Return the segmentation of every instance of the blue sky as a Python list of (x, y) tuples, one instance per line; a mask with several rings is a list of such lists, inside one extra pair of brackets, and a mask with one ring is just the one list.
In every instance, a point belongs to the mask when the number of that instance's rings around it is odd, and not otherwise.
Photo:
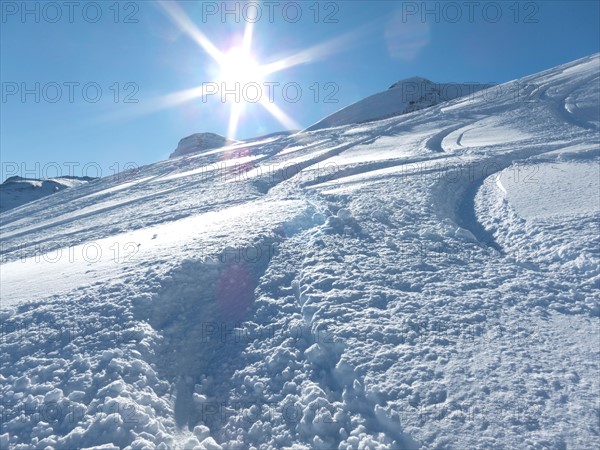
[[(96, 176), (165, 159), (181, 138), (198, 131), (228, 134), (233, 93), (223, 103), (218, 94), (192, 98), (177, 104), (165, 100), (169, 95), (212, 83), (219, 89), (220, 65), (170, 14), (174, 7), (164, 8), (153, 2), (26, 2), (3, 1), (0, 34), (2, 96), (0, 116), (1, 176), (55, 176), (60, 168), (64, 174)], [(261, 77), (259, 84), (270, 83), (271, 103), (297, 126), (305, 127), (344, 106), (386, 88), (396, 81), (416, 74), (438, 82), (504, 82), (558, 65), (599, 51), (599, 1), (576, 2), (403, 2), (399, 1), (301, 2), (234, 3), (193, 1), (177, 4), (186, 17), (220, 53), (240, 45), (248, 22), (253, 22), (251, 53), (256, 64), (262, 65), (300, 54), (302, 63)], [(259, 103), (247, 103), (240, 114), (234, 137), (247, 138), (284, 129), (290, 120), (278, 120)]]

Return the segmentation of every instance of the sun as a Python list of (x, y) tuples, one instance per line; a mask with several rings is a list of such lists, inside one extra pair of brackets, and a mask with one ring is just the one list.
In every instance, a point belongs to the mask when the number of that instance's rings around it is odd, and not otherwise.
[[(325, 57), (337, 50), (349, 48), (357, 37), (356, 32), (340, 36), (265, 64), (257, 61), (251, 52), (254, 26), (253, 22), (246, 21), (240, 45), (235, 46), (224, 52), (215, 45), (196, 25), (177, 3), (173, 1), (159, 0), (157, 4), (182, 32), (186, 33), (216, 64), (209, 68), (211, 79), (218, 82), (218, 88), (221, 92), (220, 98), (231, 99), (230, 92), (236, 94), (236, 101), (230, 102), (231, 108), (227, 133), (227, 137), (236, 138), (238, 124), (247, 103), (258, 103), (288, 130), (301, 129), (300, 125), (275, 104), (271, 96), (264, 94), (269, 84), (265, 80), (269, 75)], [(215, 83), (211, 81), (200, 86), (172, 93), (162, 97), (154, 104), (146, 107), (146, 111), (154, 111), (167, 107), (172, 107), (194, 99), (214, 94)], [(236, 92), (243, 92), (238, 96)]]
[(219, 81), (227, 83), (234, 83), (238, 82), (242, 84), (251, 82), (256, 83), (262, 83), (264, 75), (260, 65), (249, 51), (242, 47), (234, 47), (224, 54), (219, 63)]

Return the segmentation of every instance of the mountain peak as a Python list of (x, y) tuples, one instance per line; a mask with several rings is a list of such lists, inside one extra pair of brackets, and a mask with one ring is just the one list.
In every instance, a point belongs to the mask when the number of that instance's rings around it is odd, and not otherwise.
[(416, 76), (397, 81), (386, 90), (372, 95), (347, 106), (324, 118), (306, 129), (308, 131), (357, 123), (362, 123), (413, 112), (475, 92), (489, 86), (484, 84), (462, 83), (435, 83), (423, 77)]
[(398, 88), (408, 84), (433, 84), (433, 82), (425, 78), (417, 76), (413, 76), (405, 79), (403, 79), (395, 83), (388, 88), (388, 90)]
[(198, 151), (213, 149), (236, 143), (239, 141), (230, 139), (215, 133), (209, 132), (204, 132), (202, 133), (195, 133), (180, 140), (176, 149), (168, 158), (173, 158), (185, 155), (200, 152)]

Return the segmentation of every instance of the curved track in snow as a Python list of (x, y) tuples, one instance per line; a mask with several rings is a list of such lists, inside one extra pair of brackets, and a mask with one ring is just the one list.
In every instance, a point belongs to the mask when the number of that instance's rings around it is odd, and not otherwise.
[(442, 144), (444, 140), (449, 135), (455, 131), (464, 127), (464, 123), (459, 125), (456, 125), (446, 128), (438, 133), (437, 133), (427, 140), (425, 146), (430, 150), (434, 152), (444, 152), (445, 150)]

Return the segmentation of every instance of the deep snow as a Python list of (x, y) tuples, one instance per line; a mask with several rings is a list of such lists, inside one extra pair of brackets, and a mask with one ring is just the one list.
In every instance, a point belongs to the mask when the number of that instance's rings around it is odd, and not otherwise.
[(359, 125), (354, 124), (237, 144), (169, 160), (66, 190), (1, 215), (2, 424), (0, 448), (341, 448), (528, 448), (597, 448), (600, 444), (599, 290), (600, 273), (598, 179), (599, 90), (600, 56), (596, 55), (417, 112)]

